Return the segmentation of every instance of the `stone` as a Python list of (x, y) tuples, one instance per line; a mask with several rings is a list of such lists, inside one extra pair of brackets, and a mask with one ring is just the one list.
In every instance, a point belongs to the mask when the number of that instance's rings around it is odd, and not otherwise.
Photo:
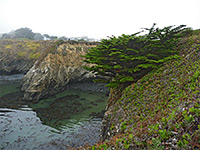
[(45, 51), (46, 47), (50, 46), (56, 42), (52, 41), (42, 41), (22, 40), (14, 40), (8, 39), (10, 40), (2, 39), (4, 40), (0, 40), (0, 75), (8, 75), (19, 74), (23, 74), (27, 73), (34, 64), (37, 59), (36, 54), (39, 55), (44, 51)]
[(83, 69), (83, 67), (91, 65), (84, 62), (84, 58), (82, 57), (86, 52), (89, 48), (96, 46), (94, 45), (89, 45), (82, 43), (76, 43), (72, 44), (68, 43), (62, 43), (61, 45), (57, 46), (54, 52), (49, 52), (43, 59), (39, 58), (39, 59), (27, 73), (24, 77), (22, 86), (21, 90), (22, 90), (24, 94), (23, 98), (24, 100), (33, 101), (37, 101), (42, 98), (48, 97), (55, 94), (64, 89), (69, 82), (80, 81), (96, 77), (95, 74)]

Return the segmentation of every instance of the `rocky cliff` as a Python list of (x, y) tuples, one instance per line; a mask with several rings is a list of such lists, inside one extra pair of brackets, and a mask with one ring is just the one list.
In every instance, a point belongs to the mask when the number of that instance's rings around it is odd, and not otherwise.
[(0, 41), (0, 75), (22, 74), (24, 74), (32, 67), (34, 63), (43, 51), (45, 51), (46, 47), (48, 47), (56, 41), (37, 41), (23, 40), (19, 40), (3, 39), (1, 40)]
[(87, 64), (83, 62), (84, 58), (80, 55), (86, 54), (84, 53), (90, 48), (96, 46), (94, 43), (77, 43), (79, 42), (74, 43), (66, 42), (68, 43), (63, 43), (59, 45), (54, 46), (52, 50), (52, 47), (36, 61), (32, 68), (28, 71), (23, 80), (23, 84), (21, 89), (24, 93), (24, 99), (27, 100), (32, 101), (36, 101), (40, 99), (41, 98), (47, 97), (56, 93), (64, 89), (66, 85), (70, 82), (77, 81), (82, 81), (82, 80), (94, 77), (96, 76), (82, 68), (85, 66), (87, 66)]

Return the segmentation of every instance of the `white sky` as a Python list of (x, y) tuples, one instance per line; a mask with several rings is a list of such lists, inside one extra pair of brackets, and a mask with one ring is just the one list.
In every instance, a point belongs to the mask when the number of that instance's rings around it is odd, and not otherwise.
[(105, 38), (112, 35), (118, 36), (122, 34), (132, 34), (141, 30), (141, 28), (150, 28), (156, 22), (158, 27), (162, 27), (172, 25), (179, 25), (184, 24), (195, 29), (200, 29), (200, 0), (0, 0), (0, 33), (5, 33), (24, 27), (30, 28), (34, 32), (38, 32), (44, 34), (46, 33), (52, 35), (71, 37), (84, 36), (88, 36), (92, 38)]

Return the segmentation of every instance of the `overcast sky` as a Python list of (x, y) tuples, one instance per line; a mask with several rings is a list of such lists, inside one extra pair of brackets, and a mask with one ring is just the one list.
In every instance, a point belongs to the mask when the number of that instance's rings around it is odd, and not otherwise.
[(122, 34), (131, 34), (141, 30), (141, 28), (150, 28), (156, 22), (158, 27), (162, 27), (172, 25), (179, 25), (184, 24), (195, 29), (200, 29), (200, 0), (0, 0), (0, 33), (5, 33), (24, 27), (30, 28), (34, 32), (38, 32), (44, 34), (46, 33), (52, 35), (64, 36), (68, 37), (87, 36), (91, 38), (105, 38), (112, 35), (118, 36)]

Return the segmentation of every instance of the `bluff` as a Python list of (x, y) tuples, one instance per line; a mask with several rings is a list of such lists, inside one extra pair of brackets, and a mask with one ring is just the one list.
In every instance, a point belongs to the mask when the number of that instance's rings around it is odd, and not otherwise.
[(162, 67), (149, 73), (131, 85), (124, 89), (111, 89), (108, 101), (108, 106), (103, 120), (102, 135), (102, 141), (101, 141), (95, 145), (89, 147), (85, 147), (85, 149), (124, 149), (132, 150), (147, 149), (200, 149), (200, 91), (199, 93), (200, 86), (200, 31), (195, 31), (191, 34), (186, 36), (177, 44), (177, 48), (180, 49), (179, 58), (178, 58), (165, 62)]
[(82, 55), (90, 48), (96, 46), (96, 43), (86, 42), (73, 42), (69, 41), (69, 42), (60, 43), (50, 47), (38, 59), (24, 77), (22, 86), (21, 90), (23, 91), (24, 95), (24, 100), (35, 101), (39, 100), (39, 99), (47, 97), (56, 93), (63, 90), (69, 82), (77, 81), (81, 81), (90, 78), (95, 77), (95, 75), (82, 68), (89, 65), (85, 63), (84, 64)]
[(106, 149), (126, 149), (130, 150), (149, 149), (200, 149), (200, 85), (200, 31), (198, 30), (189, 30), (182, 33), (183, 35), (180, 40), (176, 45), (176, 47), (179, 57), (166, 61), (158, 68), (150, 72), (141, 78), (131, 84), (127, 88), (121, 87), (111, 89), (108, 101), (108, 106), (104, 115), (102, 131), (102, 141), (92, 146), (84, 147), (86, 149), (93, 149), (97, 150)]
[(30, 69), (41, 54), (48, 47), (56, 41), (37, 41), (25, 40), (1, 39), (0, 42), (0, 75), (22, 74), (24, 74)]

